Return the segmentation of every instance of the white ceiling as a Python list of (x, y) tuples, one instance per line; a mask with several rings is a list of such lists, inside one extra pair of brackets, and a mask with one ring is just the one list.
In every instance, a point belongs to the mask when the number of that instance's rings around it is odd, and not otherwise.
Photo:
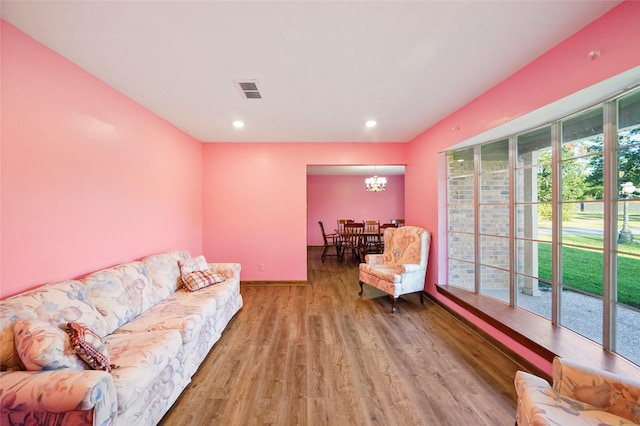
[[(368, 142), (372, 141), (405, 142), (418, 135), (620, 3), (616, 1), (177, 1), (1, 1), (1, 17), (202, 142)], [(263, 99), (245, 100), (236, 84), (237, 80), (257, 80)], [(364, 121), (375, 118), (379, 126), (366, 130)], [(240, 118), (247, 126), (236, 130), (230, 123)]]
[(400, 175), (404, 175), (405, 171), (405, 166), (401, 165), (378, 165), (376, 166), (370, 165), (307, 165), (307, 175), (344, 175), (369, 176), (376, 175), (381, 176)]

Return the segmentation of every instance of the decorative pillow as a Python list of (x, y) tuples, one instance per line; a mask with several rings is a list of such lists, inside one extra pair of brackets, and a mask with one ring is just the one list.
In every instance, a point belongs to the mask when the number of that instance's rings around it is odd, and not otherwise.
[(70, 337), (70, 341), (78, 356), (84, 360), (88, 365), (97, 370), (104, 370), (110, 373), (114, 365), (110, 364), (109, 355), (105, 346), (102, 340), (98, 334), (85, 325), (77, 322), (68, 322), (66, 330)]
[(184, 275), (183, 274), (181, 278), (185, 288), (189, 291), (195, 291), (203, 288), (213, 284), (220, 283), (226, 279), (212, 270), (207, 270), (205, 271), (194, 271), (190, 273)]
[(23, 364), (28, 371), (67, 369), (81, 370), (86, 368), (86, 364), (76, 355), (70, 343), (69, 337), (62, 329), (42, 320), (27, 318), (15, 321), (14, 338), (16, 349)]
[(203, 254), (194, 258), (182, 259), (179, 260), (178, 263), (180, 267), (181, 275), (184, 275), (196, 271), (204, 271), (209, 269), (207, 262)]

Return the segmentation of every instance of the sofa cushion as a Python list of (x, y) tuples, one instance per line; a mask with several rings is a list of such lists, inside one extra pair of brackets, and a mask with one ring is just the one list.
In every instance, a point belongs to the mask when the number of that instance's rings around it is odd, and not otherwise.
[(98, 334), (85, 325), (77, 322), (69, 322), (66, 327), (66, 331), (70, 338), (71, 345), (74, 349), (76, 354), (90, 366), (94, 369), (111, 372), (112, 368), (108, 352), (102, 340)]
[(182, 259), (178, 262), (180, 269), (182, 275), (184, 275), (196, 271), (204, 271), (210, 268), (209, 267), (205, 258), (203, 254), (194, 258)]
[(63, 326), (68, 322), (74, 321), (81, 322), (89, 326), (101, 335), (107, 335), (107, 324), (88, 296), (86, 288), (82, 282), (73, 280), (46, 284), (36, 289), (2, 300), (0, 307), (0, 366), (2, 370), (10, 370), (19, 369), (21, 365), (15, 346), (13, 333), (15, 322), (21, 318), (39, 319), (58, 327)]
[[(186, 344), (192, 340), (197, 339), (206, 318), (214, 316), (217, 308), (217, 299), (210, 297), (206, 297), (208, 290), (217, 286), (212, 286), (196, 292), (188, 292), (183, 288), (161, 302), (152, 309), (139, 316), (136, 320), (121, 327), (118, 331), (127, 332), (140, 332), (160, 330), (177, 330), (181, 336), (182, 342)], [(157, 320), (162, 317), (162, 321)]]
[[(108, 333), (111, 333), (160, 301), (161, 297), (152, 287), (147, 268), (143, 262), (136, 261), (95, 272), (81, 279), (87, 287), (87, 293), (97, 309), (103, 316), (107, 325)], [(106, 334), (100, 334), (102, 338)]]
[(190, 258), (190, 254), (186, 251), (173, 251), (171, 252), (157, 254), (146, 257), (142, 261), (147, 267), (154, 289), (160, 294), (163, 299), (176, 291), (183, 286), (180, 277), (180, 269), (178, 264), (178, 260)]
[(76, 355), (68, 336), (61, 328), (44, 321), (36, 319), (20, 319), (15, 322), (14, 337), (16, 349), (25, 368), (30, 371), (66, 369), (82, 370), (87, 368), (86, 364)]
[(122, 412), (135, 403), (139, 397), (146, 397), (145, 392), (149, 392), (148, 388), (155, 382), (158, 375), (162, 373), (171, 360), (176, 357), (182, 345), (181, 335), (175, 330), (165, 330), (145, 331), (137, 333), (131, 333), (119, 331), (106, 337), (104, 341), (111, 355), (112, 362), (119, 366), (111, 372), (116, 388), (118, 407), (118, 413)]
[(182, 275), (181, 279), (183, 283), (186, 290), (193, 292), (208, 286), (219, 283), (224, 281), (224, 277), (211, 270), (207, 270), (203, 271), (195, 271)]

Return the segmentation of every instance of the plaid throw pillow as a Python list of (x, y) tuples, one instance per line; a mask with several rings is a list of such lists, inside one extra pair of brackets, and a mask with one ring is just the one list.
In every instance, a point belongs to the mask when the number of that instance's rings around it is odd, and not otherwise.
[(70, 341), (78, 356), (81, 358), (94, 369), (110, 372), (115, 366), (110, 363), (109, 356), (106, 348), (99, 335), (85, 325), (75, 322), (68, 322), (66, 330), (70, 337)]
[(192, 292), (203, 288), (213, 284), (220, 283), (226, 279), (212, 270), (207, 270), (205, 271), (194, 271), (184, 275), (183, 274), (181, 278), (184, 285), (187, 290)]

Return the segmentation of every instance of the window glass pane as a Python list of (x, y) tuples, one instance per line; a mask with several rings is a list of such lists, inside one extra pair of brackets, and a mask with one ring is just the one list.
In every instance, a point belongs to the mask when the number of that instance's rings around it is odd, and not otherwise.
[(550, 165), (520, 169), (516, 171), (515, 194), (516, 202), (549, 202), (552, 198), (552, 190), (551, 169)]
[(509, 251), (509, 239), (505, 238), (485, 236), (480, 236), (480, 257), (481, 255), (480, 263), (484, 265), (489, 265), (507, 269), (509, 268), (509, 262), (510, 258)]
[(603, 286), (602, 282), (603, 276), (603, 254), (601, 250), (590, 250), (581, 248), (571, 247), (563, 245), (562, 248), (561, 258), (563, 272), (562, 277), (564, 287), (571, 287), (582, 292), (589, 293), (599, 296), (603, 296)]
[(474, 178), (472, 174), (471, 176), (458, 177), (449, 179), (449, 185), (448, 189), (449, 199), (449, 204), (455, 205), (456, 204), (473, 204), (475, 198), (474, 193)]
[(617, 160), (619, 181), (618, 199), (623, 200), (625, 199), (630, 200), (640, 198), (640, 144), (638, 145), (630, 145), (622, 149), (618, 150), (618, 156)]
[[(637, 130), (640, 126), (640, 89), (633, 92), (618, 99), (618, 125), (619, 129), (628, 131), (633, 128)], [(639, 141), (640, 133), (636, 131), (634, 136), (635, 136), (636, 141)], [(623, 139), (618, 142), (621, 144), (625, 144), (629, 141)]]
[(509, 203), (509, 171), (499, 171), (501, 172), (489, 173), (480, 174), (480, 203)]
[[(617, 259), (618, 268), (617, 269), (617, 299), (618, 303), (626, 305), (639, 311), (640, 315), (640, 281), (637, 276), (640, 270), (640, 250), (634, 255), (628, 255), (618, 254)], [(638, 324), (640, 324), (640, 317), (639, 318)]]
[[(520, 274), (527, 275), (539, 279), (539, 283), (532, 283), (538, 285), (550, 286), (552, 281), (551, 256), (551, 244), (537, 241), (521, 240), (516, 240), (516, 271)], [(532, 287), (525, 292), (535, 294), (540, 288)]]
[[(562, 201), (575, 201), (587, 199), (602, 198), (602, 190), (603, 186), (602, 175), (596, 176), (592, 176), (590, 167), (589, 166), (590, 160), (602, 162), (602, 155), (595, 155), (577, 159), (564, 161), (561, 163), (562, 193)], [(599, 189), (595, 191), (588, 191), (587, 177), (592, 177), (590, 185)]]
[(628, 199), (618, 203), (618, 216), (617, 227), (618, 231), (617, 242), (617, 249), (619, 253), (636, 254), (640, 253), (640, 199)]
[(487, 144), (481, 146), (481, 161), (480, 172), (482, 173), (494, 171), (507, 170), (509, 165), (508, 139), (499, 141)]
[(572, 330), (598, 343), (602, 344), (603, 317), (603, 306), (602, 299), (592, 296), (569, 290), (562, 291), (562, 299), (561, 322), (563, 326)]
[(450, 285), (462, 288), (471, 291), (475, 291), (475, 267), (473, 263), (466, 262), (454, 259), (449, 259), (448, 263), (448, 281)]
[[(587, 141), (579, 142), (584, 139), (603, 134), (603, 107), (599, 106), (579, 114), (562, 122), (562, 144), (572, 142), (578, 147), (588, 147), (591, 142)], [(579, 148), (577, 152), (581, 152)]]
[(501, 204), (499, 205), (480, 205), (480, 211), (479, 232), (482, 234), (498, 235), (508, 237), (509, 235), (510, 222), (509, 217), (509, 204)]
[(603, 256), (602, 251), (563, 246), (561, 251), (562, 275), (562, 294), (561, 299), (562, 325), (576, 332), (597, 342), (602, 343), (603, 304), (602, 300), (603, 288)]
[(480, 271), (481, 275), (481, 294), (483, 294), (498, 299), (508, 303), (510, 299), (509, 284), (509, 273), (510, 272), (486, 266), (482, 266)]
[(639, 126), (622, 130), (619, 130), (618, 135), (618, 144), (621, 146), (626, 146), (634, 144), (636, 145), (640, 144), (640, 124)]
[(450, 205), (449, 216), (449, 229), (450, 231), (471, 233), (474, 232), (474, 212), (473, 205), (465, 204)]
[(475, 261), (475, 241), (474, 234), (461, 233), (451, 232), (449, 240), (449, 257), (454, 259), (465, 260), (471, 262)]
[(448, 180), (448, 226), (449, 230), (448, 247), (448, 284), (471, 291), (475, 291), (475, 217), (475, 207), (474, 148), (447, 153), (449, 175)]
[(551, 285), (538, 279), (520, 274), (516, 274), (516, 282), (518, 290), (516, 301), (516, 305), (521, 308), (551, 320), (552, 316), (552, 298)]
[(640, 311), (630, 308), (625, 305), (617, 305), (617, 313), (616, 328), (617, 332), (616, 339), (616, 352), (628, 359), (636, 364), (640, 365), (640, 346), (638, 332), (638, 325), (640, 322)]
[(464, 150), (449, 152), (447, 155), (449, 177), (461, 176), (466, 175), (473, 174), (474, 170), (474, 155), (473, 148)]
[(564, 219), (562, 223), (562, 240), (564, 244), (578, 245), (586, 247), (603, 248), (604, 242), (604, 204), (601, 202), (592, 202), (588, 203), (567, 203), (563, 204), (563, 209), (572, 213), (564, 215)]
[(547, 126), (518, 136), (516, 146), (517, 152), (516, 163), (518, 168), (529, 166), (542, 163), (551, 163), (551, 126)]
[(516, 206), (516, 236), (520, 238), (539, 239), (537, 240), (551, 241), (551, 204), (524, 204)]

